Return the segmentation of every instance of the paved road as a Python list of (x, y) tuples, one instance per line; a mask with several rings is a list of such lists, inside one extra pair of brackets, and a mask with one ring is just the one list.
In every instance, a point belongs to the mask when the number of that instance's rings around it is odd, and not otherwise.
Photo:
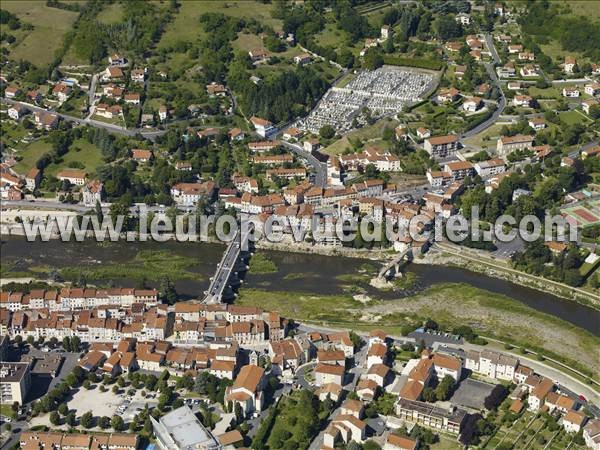
[(487, 45), (494, 61), (494, 64), (490, 63), (483, 63), (490, 78), (497, 88), (499, 92), (500, 96), (498, 100), (498, 104), (496, 109), (488, 119), (475, 127), (467, 131), (461, 135), (461, 139), (469, 138), (484, 131), (493, 125), (498, 119), (503, 112), (506, 106), (506, 99), (504, 95), (500, 81), (497, 76), (495, 69), (495, 64), (500, 64), (500, 59), (494, 45), (492, 36), (486, 33), (485, 37)]
[(248, 230), (243, 236), (241, 233), (241, 229), (239, 229), (235, 237), (229, 244), (218, 266), (215, 274), (211, 281), (210, 285), (205, 297), (205, 302), (210, 303), (221, 303), (223, 294), (227, 286), (232, 273), (240, 255), (241, 249), (248, 240), (250, 232)]
[(88, 93), (88, 106), (90, 107), (94, 104), (96, 87), (98, 76), (97, 74), (94, 74), (91, 79), (89, 88)]
[[(70, 211), (85, 213), (94, 210), (96, 206), (88, 206), (80, 204), (63, 203), (58, 201), (43, 200), (38, 198), (34, 200), (20, 200), (16, 201), (10, 200), (0, 200), (0, 207), (5, 208), (39, 209), (44, 211), (48, 209), (48, 213), (53, 210)], [(145, 205), (145, 213), (164, 213), (166, 208), (158, 205), (152, 206)], [(140, 208), (136, 205), (130, 207), (130, 211), (132, 215), (138, 215), (140, 212)], [(102, 206), (102, 210), (105, 212), (109, 211), (111, 204), (105, 202)], [(191, 208), (184, 206), (180, 206), (177, 210), (184, 211), (189, 211)]]
[(17, 201), (1, 200), (0, 205), (3, 208), (37, 208), (53, 210), (72, 211), (83, 213), (90, 211), (93, 208), (78, 204), (72, 204), (43, 200), (36, 200), (32, 201), (24, 200)]
[(297, 379), (297, 383), (304, 389), (311, 389), (311, 385), (306, 379), (305, 374), (307, 370), (315, 367), (317, 363), (313, 361), (300, 366), (296, 371), (295, 375)]
[(87, 118), (85, 119), (80, 118), (61, 113), (56, 112), (27, 103), (21, 102), (6, 98), (2, 98), (1, 103), (16, 105), (20, 105), (34, 112), (50, 112), (57, 115), (63, 120), (71, 123), (78, 124), (89, 125), (97, 128), (101, 128), (105, 129), (109, 132), (126, 136), (132, 137), (139, 134), (148, 139), (153, 140), (166, 133), (166, 130), (149, 130), (141, 128), (129, 129), (113, 124)]
[(301, 146), (294, 144), (288, 142), (282, 141), (282, 145), (284, 146), (293, 152), (299, 157), (305, 160), (315, 171), (315, 180), (314, 184), (317, 186), (324, 187), (327, 185), (327, 177), (326, 164), (321, 162), (314, 156), (308, 152), (304, 150)]

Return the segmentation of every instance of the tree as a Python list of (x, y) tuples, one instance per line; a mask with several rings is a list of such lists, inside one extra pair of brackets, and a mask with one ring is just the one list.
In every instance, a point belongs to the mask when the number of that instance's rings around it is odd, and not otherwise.
[(52, 411), (50, 415), (49, 419), (52, 424), (56, 426), (60, 425), (61, 421), (59, 413), (56, 411)]
[(178, 296), (174, 285), (168, 276), (163, 276), (160, 283), (159, 294), (159, 298), (165, 303), (172, 305), (176, 303)]
[(364, 67), (369, 70), (374, 70), (380, 67), (384, 64), (384, 60), (379, 48), (370, 48), (367, 52), (364, 58)]
[(76, 423), (76, 419), (75, 412), (71, 411), (72, 412), (69, 412), (65, 418), (65, 423), (69, 426), (73, 427)]
[[(239, 424), (243, 423), (244, 419), (244, 414), (240, 404), (237, 402), (235, 402), (234, 409), (235, 416), (236, 418), (236, 422)], [(288, 438), (284, 439), (285, 440)]]
[(438, 38), (445, 40), (458, 37), (462, 35), (462, 28), (460, 24), (455, 21), (452, 15), (446, 14), (448, 15), (441, 15), (435, 20), (434, 27)]
[(600, 119), (600, 104), (595, 104), (589, 108), (589, 116), (593, 119), (595, 120)]
[(81, 426), (88, 429), (93, 427), (94, 425), (94, 419), (93, 415), (91, 411), (88, 411), (81, 416), (80, 421)]
[(73, 336), (71, 339), (71, 352), (79, 352), (81, 349), (81, 341), (79, 337), (77, 336)]
[(436, 391), (430, 387), (427, 387), (423, 389), (422, 394), (424, 400), (428, 402), (435, 402), (437, 398), (436, 393)]
[(111, 419), (107, 416), (103, 416), (99, 419), (98, 426), (102, 429), (106, 429), (110, 427), (111, 425)]
[(68, 406), (64, 403), (61, 403), (58, 408), (58, 412), (63, 416), (66, 416), (69, 412)]
[(88, 379), (86, 379), (83, 384), (83, 387), (87, 390), (91, 389), (91, 385), (92, 385), (91, 381)]
[(335, 135), (335, 130), (331, 125), (327, 124), (326, 124), (319, 129), (319, 135), (325, 139), (330, 139), (334, 137)]
[(111, 420), (111, 426), (116, 432), (122, 431), (125, 429), (125, 425), (123, 420), (120, 416), (116, 415), (114, 415)]
[(365, 450), (381, 450), (381, 447), (374, 441), (370, 439), (363, 444), (362, 449)]
[(484, 405), (486, 409), (491, 410), (495, 410), (502, 402), (508, 395), (508, 391), (506, 387), (498, 383), (490, 393), (484, 400)]
[(144, 422), (143, 431), (146, 433), (150, 433), (153, 429), (152, 423), (150, 419), (149, 418), (145, 418), (147, 419)]
[(449, 399), (453, 391), (454, 386), (455, 382), (454, 378), (448, 375), (446, 375), (438, 385), (435, 390), (435, 394), (438, 401), (445, 401)]

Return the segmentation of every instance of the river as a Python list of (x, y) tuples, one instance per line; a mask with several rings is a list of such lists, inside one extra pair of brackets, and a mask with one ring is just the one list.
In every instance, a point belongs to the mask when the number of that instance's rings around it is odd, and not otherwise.
[[(123, 264), (125, 268), (140, 251), (165, 251), (195, 259), (198, 263), (191, 264), (188, 270), (199, 275), (198, 280), (174, 280), (178, 293), (187, 298), (199, 298), (206, 288), (224, 249), (223, 245), (203, 243), (152, 242), (112, 243), (99, 244), (93, 241), (77, 242), (62, 242), (58, 240), (47, 242), (28, 242), (18, 237), (10, 237), (0, 247), (2, 264), (10, 264), (15, 271), (23, 271), (31, 267), (45, 266), (59, 268), (69, 266), (92, 267), (104, 264)], [(248, 288), (267, 289), (328, 295), (343, 294), (354, 288), (374, 297), (385, 299), (399, 298), (399, 292), (382, 292), (368, 285), (365, 269), (378, 267), (378, 263), (360, 259), (276, 251), (269, 251), (268, 255), (278, 268), (278, 272), (263, 274), (246, 274), (243, 286)], [(567, 321), (600, 337), (600, 312), (590, 307), (549, 294), (463, 269), (443, 266), (411, 265), (408, 270), (418, 276), (417, 289), (423, 289), (441, 283), (465, 283), (491, 292), (505, 295), (537, 310)], [(131, 287), (136, 285), (136, 280), (124, 278), (112, 278), (109, 283), (115, 286)], [(148, 276), (148, 284), (156, 287), (161, 274), (157, 273), (155, 278)], [(362, 272), (364, 280), (344, 279), (349, 274), (360, 276)], [(110, 280), (102, 280), (95, 284), (106, 285)], [(10, 272), (4, 271), (4, 277), (10, 277)], [(91, 284), (96, 280), (86, 280)]]

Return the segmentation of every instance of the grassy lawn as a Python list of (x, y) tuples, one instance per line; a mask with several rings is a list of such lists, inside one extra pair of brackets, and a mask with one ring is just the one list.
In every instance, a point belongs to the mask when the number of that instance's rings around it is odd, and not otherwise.
[(464, 145), (485, 148), (496, 147), (496, 141), (499, 136), (502, 125), (493, 125), (482, 133), (479, 133), (476, 135), (463, 140)]
[(62, 45), (63, 37), (70, 29), (79, 13), (45, 6), (46, 2), (34, 0), (3, 0), (2, 8), (15, 14), (24, 22), (32, 24), (35, 28), (10, 52), (10, 57), (15, 60), (24, 59), (38, 66), (46, 65), (52, 62), (56, 50)]
[(347, 33), (344, 31), (337, 28), (334, 24), (328, 23), (323, 31), (316, 35), (315, 38), (318, 44), (322, 46), (329, 46), (337, 48), (338, 47), (347, 40)]
[(18, 173), (25, 174), (33, 167), (34, 167), (39, 158), (45, 153), (51, 151), (51, 144), (47, 143), (43, 138), (39, 140), (35, 141), (25, 147), (25, 148), (17, 154), (23, 158), (15, 165), (14, 170)]
[[(14, 122), (3, 115), (0, 124), (1, 135), (4, 141), (8, 143), (12, 146), (19, 147), (23, 145), (20, 140), (28, 135), (28, 131), (20, 125)], [(13, 141), (12, 143), (9, 141)]]
[[(45, 174), (55, 175), (60, 170), (68, 167), (69, 163), (75, 162), (79, 162), (83, 164), (86, 172), (91, 173), (95, 171), (102, 163), (102, 158), (100, 150), (95, 146), (84, 139), (80, 139), (75, 141), (67, 153), (63, 155), (61, 164), (50, 164), (45, 170)], [(21, 174), (26, 174), (28, 170), (35, 166), (38, 159), (45, 153), (51, 151), (52, 147), (43, 138), (30, 144), (22, 151), (18, 153), (22, 158), (15, 167), (15, 171)]]
[(578, 112), (574, 110), (570, 111), (566, 111), (559, 113), (559, 117), (561, 121), (562, 122), (567, 125), (571, 125), (579, 123), (585, 122), (586, 120), (584, 116)]
[(568, 4), (571, 9), (570, 15), (587, 17), (593, 19), (600, 20), (600, 8), (597, 1), (581, 0), (573, 0), (565, 1), (563, 0), (563, 3)]
[(108, 24), (112, 24), (117, 23), (121, 21), (123, 16), (123, 11), (122, 7), (120, 3), (111, 3), (113, 4), (106, 5), (103, 9), (98, 15), (96, 19), (101, 23)]
[(83, 164), (86, 173), (93, 173), (103, 162), (101, 152), (96, 146), (90, 143), (85, 139), (80, 139), (75, 141), (68, 151), (63, 157), (63, 162), (59, 164), (50, 164), (45, 170), (46, 174), (55, 175), (60, 170), (69, 167), (69, 163), (78, 162)]
[(456, 439), (456, 438), (445, 435), (446, 434), (439, 433), (439, 442), (429, 446), (430, 450), (458, 450), (464, 448), (460, 444)]
[(271, 17), (272, 5), (251, 1), (185, 1), (181, 3), (179, 12), (175, 18), (167, 27), (158, 46), (159, 48), (169, 46), (180, 40), (191, 42), (196, 42), (198, 38), (202, 37), (204, 33), (201, 25), (199, 19), (202, 14), (209, 12), (219, 12), (229, 16), (241, 18), (252, 17), (257, 20), (272, 27), (277, 31), (282, 30), (282, 21)]
[(158, 49), (170, 46), (179, 41), (195, 42), (199, 37), (203, 35), (203, 30), (199, 20), (200, 15), (204, 12), (199, 6), (200, 2), (190, 1), (180, 2), (179, 11), (175, 18), (167, 26), (158, 45)]
[(256, 253), (251, 257), (249, 265), (249, 271), (255, 274), (266, 273), (272, 273), (278, 271), (278, 267), (268, 256), (263, 253)]
[(3, 414), (1, 415), (13, 418), (15, 417), (15, 414), (13, 410), (12, 409), (12, 405), (6, 404), (1, 404), (0, 407), (0, 414)]
[(398, 121), (394, 120), (383, 119), (370, 126), (366, 126), (351, 132), (347, 135), (323, 149), (324, 153), (331, 155), (341, 154), (348, 148), (353, 148), (349, 141), (359, 139), (367, 145), (376, 145), (382, 149), (389, 146), (389, 144), (381, 140), (384, 128), (389, 127), (394, 128), (398, 125)]
[(543, 89), (538, 88), (532, 85), (528, 89), (528, 93), (532, 96), (537, 99), (556, 99), (558, 100), (562, 98), (562, 94), (561, 90), (555, 87), (551, 87)]
[(238, 38), (232, 42), (233, 49), (240, 50), (246, 52), (255, 49), (260, 49), (264, 47), (262, 40), (259, 36), (252, 34), (242, 33), (238, 33)]
[(125, 122), (123, 118), (119, 116), (119, 117), (108, 118), (95, 114), (93, 115), (92, 115), (91, 119), (94, 120), (101, 122), (112, 124), (120, 126), (125, 126)]

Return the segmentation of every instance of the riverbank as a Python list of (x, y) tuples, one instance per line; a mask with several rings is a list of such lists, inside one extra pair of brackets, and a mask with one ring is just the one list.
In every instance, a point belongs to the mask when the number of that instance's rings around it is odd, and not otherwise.
[(501, 279), (516, 284), (554, 295), (568, 300), (572, 300), (600, 311), (600, 292), (597, 293), (574, 287), (538, 276), (526, 273), (513, 268), (505, 262), (490, 258), (477, 251), (442, 243), (438, 243), (421, 259), (417, 258), (413, 262), (428, 264), (459, 267), (488, 276), (492, 278)]
[[(501, 261), (479, 255), (472, 255), (470, 249), (460, 247), (458, 251), (452, 246), (445, 248), (446, 244), (436, 243), (429, 252), (413, 259), (411, 263), (435, 266), (458, 267), (474, 272), (479, 273), (491, 278), (503, 280), (544, 293), (549, 294), (587, 306), (600, 312), (600, 294), (573, 287), (537, 276), (532, 275), (513, 269)], [(303, 254), (340, 257), (367, 260), (381, 263), (394, 257), (398, 253), (391, 249), (356, 249), (344, 247), (313, 245), (285, 240), (279, 243), (262, 240), (255, 244), (257, 250), (289, 252)], [(227, 244), (213, 237), (209, 237), (204, 243), (193, 239), (190, 243), (197, 245), (202, 243), (223, 245)], [(270, 267), (267, 271), (259, 270), (255, 273), (267, 273), (277, 269)], [(13, 235), (23, 238), (18, 231), (13, 230)], [(22, 273), (18, 275), (25, 277), (31, 274)], [(51, 241), (58, 237), (53, 235)], [(176, 242), (174, 239), (166, 242)], [(151, 237), (147, 237), (151, 243)]]
[(597, 350), (600, 346), (600, 338), (561, 319), (540, 312), (506, 296), (495, 294), (463, 284), (448, 283), (431, 287), (418, 294), (394, 300), (384, 300), (347, 295), (314, 295), (298, 292), (285, 292), (243, 288), (235, 303), (277, 310), (284, 316), (319, 324), (358, 330), (382, 328), (391, 333), (402, 334), (402, 330), (412, 326), (427, 318), (432, 318), (448, 329), (461, 325), (469, 325), (479, 334), (496, 338), (518, 347), (525, 347), (567, 364), (596, 379), (600, 371), (600, 362), (597, 356)]
[[(370, 284), (383, 259), (389, 258), (394, 252), (375, 250), (380, 259), (370, 260), (371, 252), (350, 249), (343, 256), (338, 248), (329, 248), (326, 256), (315, 252), (290, 251), (290, 247), (263, 249), (256, 249), (255, 255), (265, 254), (272, 263), (270, 269), (257, 273), (250, 270), (243, 275), (243, 286), (247, 288), (324, 295), (362, 295), (383, 300), (392, 300), (418, 294), (431, 287), (446, 283), (464, 283), (492, 293), (504, 295), (533, 309), (557, 317), (600, 337), (600, 315), (596, 309), (540, 291), (472, 271), (468, 266), (464, 269), (449, 265), (438, 265), (431, 257), (436, 253), (435, 248), (426, 255), (415, 258), (416, 264), (407, 265), (403, 278), (397, 279), (395, 289), (378, 289)], [(98, 243), (94, 241), (72, 242), (53, 241), (45, 242), (28, 242), (21, 238), (14, 237), (2, 242), (2, 264), (0, 268), (2, 278), (16, 278), (59, 281), (61, 272), (71, 281), (85, 281), (88, 285), (103, 288), (116, 286), (133, 287), (144, 285), (159, 288), (161, 277), (168, 276), (175, 285), (181, 299), (201, 298), (222, 256), (224, 244), (173, 241), (163, 242)], [(152, 261), (149, 265), (144, 256), (151, 256)]]
[[(479, 255), (476, 257), (470, 254), (468, 249), (461, 248), (461, 253), (452, 255), (453, 248), (436, 243), (427, 253), (412, 259), (411, 264), (438, 266), (457, 267), (498, 279), (508, 281), (512, 283), (579, 303), (600, 311), (600, 292), (597, 294), (522, 272), (508, 266), (502, 267), (502, 262), (488, 258), (484, 258)], [(398, 253), (393, 250), (387, 249), (358, 250), (344, 247), (308, 246), (300, 244), (260, 242), (255, 247), (265, 250), (285, 251), (328, 256), (338, 256), (380, 262), (391, 259)]]

